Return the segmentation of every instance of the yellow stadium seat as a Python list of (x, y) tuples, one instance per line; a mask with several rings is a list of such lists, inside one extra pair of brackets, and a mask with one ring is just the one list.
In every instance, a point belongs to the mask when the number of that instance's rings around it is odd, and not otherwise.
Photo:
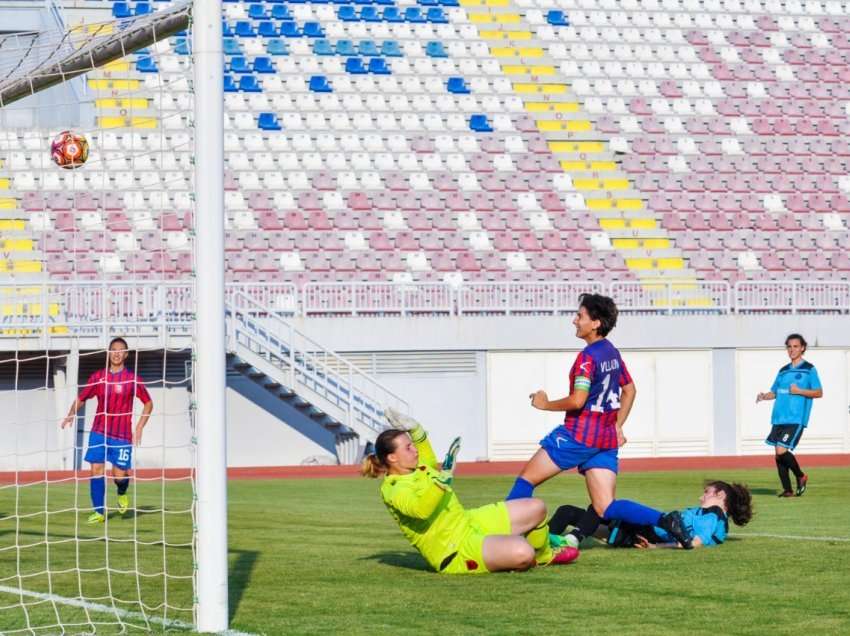
[(127, 119), (122, 116), (106, 116), (98, 118), (99, 127), (104, 129), (117, 128), (122, 128), (127, 126)]
[(532, 58), (538, 58), (543, 56), (544, 52), (542, 48), (536, 47), (523, 47), (519, 49), (519, 55), (523, 57)]
[(629, 269), (642, 270), (648, 270), (653, 269), (653, 259), (649, 258), (630, 258), (626, 260), (626, 265)]
[(505, 8), (509, 6), (509, 0), (486, 0), (486, 6), (493, 8)]
[(8, 190), (10, 186), (10, 179), (5, 177), (1, 178), (0, 179), (0, 190)]
[(507, 39), (518, 41), (523, 41), (532, 39), (532, 33), (529, 31), (507, 31), (506, 34)]
[(32, 239), (4, 239), (2, 242), (2, 249), (6, 252), (14, 252), (33, 251), (33, 243)]
[(509, 39), (508, 34), (502, 31), (494, 30), (483, 30), (479, 32), (479, 36), (484, 40), (500, 40)]
[[(25, 221), (20, 219), (0, 219), (0, 230), (11, 231), (21, 231), (25, 229)], [(0, 199), (1, 202), (4, 199)]]
[(613, 205), (612, 199), (587, 199), (586, 202), (587, 207), (592, 210), (608, 210), (612, 209)]
[(103, 66), (103, 70), (110, 72), (127, 71), (130, 69), (130, 65), (128, 61), (121, 59), (110, 62)]
[(634, 229), (655, 229), (657, 226), (657, 220), (650, 218), (634, 218), (630, 220), (630, 227)]
[(483, 13), (473, 13), (469, 14), (469, 19), (471, 23), (476, 24), (488, 24), (492, 23), (492, 14), (481, 12)]
[(535, 65), (530, 68), (530, 73), (535, 76), (549, 76), (555, 74), (555, 69), (553, 66), (545, 65)]
[(529, 73), (528, 67), (521, 65), (502, 65), (502, 71), (507, 75), (520, 75)]
[(667, 257), (665, 258), (659, 258), (657, 261), (657, 267), (660, 269), (684, 269), (684, 260), (680, 257)]
[(602, 181), (597, 179), (589, 178), (577, 178), (573, 179), (573, 183), (574, 187), (578, 190), (596, 190), (601, 189), (602, 185)]
[(140, 80), (130, 79), (88, 79), (88, 87), (94, 90), (138, 90), (140, 84)]
[(617, 199), (617, 208), (621, 210), (638, 210), (643, 209), (643, 204), (642, 200), (638, 199)]
[(628, 179), (622, 178), (610, 178), (603, 180), (603, 185), (604, 189), (611, 190), (620, 190), (629, 189), (631, 185)]
[(104, 98), (95, 100), (95, 106), (98, 108), (113, 108), (136, 109), (145, 109), (149, 107), (149, 100), (145, 98)]
[[(599, 220), (599, 224), (601, 228), (606, 230), (619, 229), (626, 229), (626, 220), (621, 218), (603, 218)], [(620, 239), (613, 239), (616, 247), (616, 241)]]
[(521, 15), (514, 13), (503, 13), (495, 16), (498, 23), (503, 24), (518, 24), (521, 20)]
[(648, 249), (668, 249), (670, 246), (670, 239), (664, 238), (648, 238), (643, 240), (643, 248)]
[(17, 202), (15, 198), (5, 197), (0, 197), (0, 209), (17, 209)]
[(605, 146), (603, 142), (591, 141), (556, 141), (548, 143), (550, 150), (555, 153), (600, 153), (605, 150)]
[(131, 127), (136, 128), (147, 128), (145, 129), (157, 128), (158, 119), (154, 117), (140, 117), (132, 117), (130, 121)]
[(465, 7), (477, 7), (482, 5), (482, 0), (460, 0), (460, 6)]
[(510, 47), (491, 47), (490, 50), (491, 55), (498, 58), (505, 57), (515, 57), (517, 54), (517, 49)]
[(639, 239), (631, 238), (612, 238), (612, 244), (615, 249), (637, 249), (641, 247)]
[(4, 260), (0, 260), (0, 272), (13, 273), (38, 273), (42, 271), (40, 261), (30, 260)]
[(586, 120), (542, 120), (537, 122), (539, 130), (543, 132), (585, 132), (592, 129), (591, 122)]

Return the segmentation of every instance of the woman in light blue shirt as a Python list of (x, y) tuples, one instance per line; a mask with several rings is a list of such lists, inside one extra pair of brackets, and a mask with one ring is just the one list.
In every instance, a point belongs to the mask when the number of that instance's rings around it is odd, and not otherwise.
[[(812, 405), (813, 399), (822, 397), (823, 393), (820, 381), (815, 367), (802, 358), (808, 345), (802, 335), (794, 333), (787, 337), (785, 343), (790, 362), (780, 369), (770, 391), (758, 394), (756, 402), (775, 400), (772, 411), (770, 433), (765, 442), (775, 447), (775, 459), (779, 476), (783, 489), (779, 496), (786, 497), (800, 496), (806, 491), (808, 477), (801, 469), (793, 452), (800, 440), (803, 430), (807, 427)], [(789, 470), (794, 473), (796, 480), (796, 492), (791, 489)]]

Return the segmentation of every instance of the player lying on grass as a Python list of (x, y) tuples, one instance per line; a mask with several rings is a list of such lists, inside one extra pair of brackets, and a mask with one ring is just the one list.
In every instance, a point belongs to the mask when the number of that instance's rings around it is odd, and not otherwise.
[[(575, 467), (584, 476), (592, 507), (588, 508), (582, 525), (596, 526), (601, 518), (622, 520), (640, 525), (656, 523), (655, 511), (636, 502), (615, 498), (618, 463), (618, 448), (627, 442), (622, 429), (628, 417), (636, 395), (635, 385), (618, 350), (606, 337), (617, 323), (618, 309), (611, 298), (597, 294), (582, 294), (579, 298), (579, 307), (573, 322), (576, 337), (585, 341), (587, 346), (578, 355), (569, 372), (569, 396), (551, 401), (544, 390), (540, 390), (530, 395), (532, 407), (545, 411), (564, 412), (564, 421), (540, 442), (540, 448), (525, 465), (506, 498), (510, 500), (532, 497), (535, 487), (562, 472)], [(677, 515), (666, 515), (659, 524), (685, 545), (687, 541)]]
[[(713, 546), (723, 543), (728, 533), (729, 517), (737, 526), (745, 526), (753, 516), (751, 493), (746, 485), (721, 481), (708, 481), (699, 500), (700, 505), (682, 510), (680, 514), (690, 542), (690, 547)], [(638, 525), (626, 522), (603, 520), (602, 525), (587, 534), (607, 541), (608, 545), (615, 547), (657, 548), (686, 547), (674, 539), (669, 532), (658, 526), (658, 522), (645, 525)], [(579, 524), (586, 511), (575, 506), (565, 505), (558, 508), (549, 523), (550, 532), (554, 535), (562, 535), (568, 526)], [(656, 511), (659, 521), (664, 513)]]
[(426, 432), (418, 422), (387, 408), (386, 415), (392, 429), (381, 432), (375, 443), (375, 452), (365, 457), (361, 471), (364, 476), (375, 478), (385, 476), (381, 485), (382, 499), (405, 536), (437, 572), (449, 574), (483, 573), (507, 570), (526, 570), (537, 565), (568, 563), (578, 558), (578, 550), (568, 547), (554, 550), (550, 547), (545, 505), (540, 499), (528, 498), (507, 502), (499, 502), (468, 510), (464, 509), (452, 487), (454, 463), (460, 440), (455, 440), (442, 467), (438, 463)]

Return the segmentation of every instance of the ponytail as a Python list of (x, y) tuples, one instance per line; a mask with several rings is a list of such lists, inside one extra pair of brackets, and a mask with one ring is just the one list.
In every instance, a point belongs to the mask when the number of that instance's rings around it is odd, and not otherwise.
[(753, 515), (752, 502), (752, 497), (749, 489), (745, 484), (735, 483), (730, 484), (723, 481), (713, 481), (706, 484), (724, 492), (726, 496), (726, 507), (728, 515), (737, 526), (744, 526), (751, 520)]
[(361, 476), (375, 479), (381, 476), (387, 472), (387, 468), (382, 464), (375, 453), (370, 453), (363, 458), (360, 470)]
[(389, 468), (386, 457), (395, 451), (397, 438), (403, 435), (407, 435), (408, 431), (396, 429), (387, 429), (379, 434), (374, 444), (374, 452), (367, 454), (362, 462), (360, 472), (363, 477), (377, 478), (387, 473)]

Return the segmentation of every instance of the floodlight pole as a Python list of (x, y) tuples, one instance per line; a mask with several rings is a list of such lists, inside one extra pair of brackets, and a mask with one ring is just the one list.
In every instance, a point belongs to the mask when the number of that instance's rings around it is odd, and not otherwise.
[(228, 628), (228, 601), (225, 352), (223, 142), (223, 64), (221, 0), (194, 0), (192, 51), (194, 56), (195, 110), (195, 211), (196, 239), (196, 326), (194, 374), (196, 405), (195, 417), (197, 441), (197, 629), (201, 632), (219, 632)]

